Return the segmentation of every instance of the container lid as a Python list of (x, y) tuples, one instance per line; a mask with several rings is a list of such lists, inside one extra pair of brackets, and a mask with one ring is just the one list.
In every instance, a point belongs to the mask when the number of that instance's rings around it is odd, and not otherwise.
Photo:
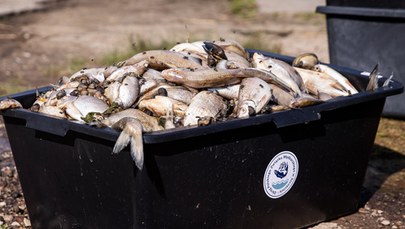
[(326, 5), (329, 6), (336, 6), (357, 7), (376, 8), (389, 9), (405, 9), (405, 1), (403, 0), (384, 0), (386, 1), (378, 0), (326, 0)]
[(316, 12), (325, 14), (330, 15), (342, 15), (353, 16), (374, 17), (397, 18), (405, 18), (405, 9), (389, 9), (373, 8), (357, 7), (335, 6), (319, 6), (316, 8)]

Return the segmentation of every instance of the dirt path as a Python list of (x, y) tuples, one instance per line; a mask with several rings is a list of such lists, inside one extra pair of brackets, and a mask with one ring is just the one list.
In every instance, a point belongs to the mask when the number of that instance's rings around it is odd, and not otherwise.
[[(86, 66), (91, 65), (113, 51), (125, 51), (134, 43), (141, 41), (150, 41), (157, 44), (164, 40), (173, 42), (187, 40), (229, 38), (242, 42), (253, 42), (265, 44), (268, 50), (276, 46), (282, 54), (294, 56), (304, 52), (316, 52), (322, 61), (328, 62), (327, 40), (324, 16), (290, 8), (289, 14), (262, 10), (259, 16), (248, 20), (234, 17), (229, 13), (228, 1), (189, 1), (141, 0), (137, 1), (123, 0), (114, 1), (102, 0), (70, 0), (61, 2), (50, 10), (24, 14), (0, 20), (0, 86), (0, 95), (5, 95), (7, 87), (34, 88), (54, 82), (59, 78), (61, 72), (75, 71), (79, 69), (64, 69), (76, 60), (83, 59)], [(405, 228), (405, 173), (405, 146), (401, 149), (387, 148), (383, 137), (378, 136), (375, 153), (371, 158), (362, 196), (364, 206), (356, 213), (325, 224), (320, 224), (316, 228)], [(27, 213), (21, 193), (6, 136), (3, 128), (0, 132), (1, 154), (0, 160), (2, 175), (0, 186), (7, 197), (0, 197), (0, 210), (0, 221), (10, 225), (14, 222), (25, 226)], [(405, 134), (405, 129), (401, 129), (399, 136)], [(394, 121), (394, 125), (404, 125), (403, 123)], [(277, 5), (277, 1), (268, 1)], [(384, 127), (391, 123), (383, 123)], [(295, 9), (300, 7), (296, 4)]]

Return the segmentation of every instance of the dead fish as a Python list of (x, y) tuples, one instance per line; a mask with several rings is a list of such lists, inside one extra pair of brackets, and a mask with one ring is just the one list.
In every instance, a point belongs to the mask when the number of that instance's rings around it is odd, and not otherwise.
[(299, 73), (304, 81), (305, 87), (309, 93), (314, 95), (318, 98), (324, 101), (333, 98), (340, 96), (346, 96), (350, 95), (341, 84), (339, 84), (336, 80), (332, 78), (328, 75), (324, 73), (314, 71), (300, 68), (295, 68)]
[(227, 57), (227, 67), (228, 69), (241, 68), (250, 68), (251, 66), (251, 64), (245, 56), (242, 56), (236, 53), (229, 51), (225, 51), (225, 53)]
[[(271, 100), (273, 101), (277, 104), (287, 108), (298, 108), (317, 104), (322, 103), (322, 101), (306, 93), (304, 93), (300, 96), (295, 98), (292, 94), (276, 85), (271, 85), (272, 91), (272, 98)], [(279, 107), (275, 107), (271, 109), (274, 110), (279, 109)]]
[(300, 75), (294, 68), (283, 61), (268, 57), (258, 53), (254, 53), (252, 59), (253, 66), (260, 69), (271, 72), (272, 73), (284, 81), (293, 92), (297, 95), (301, 95), (303, 90), (305, 90), (304, 86), (303, 81)]
[(207, 59), (208, 54), (206, 52), (203, 47), (204, 45), (203, 41), (195, 41), (197, 42), (187, 43), (189, 42), (180, 43), (176, 45), (170, 49), (168, 50), (178, 52), (189, 55), (192, 55), (198, 58), (203, 59)]
[(212, 69), (199, 69), (191, 71), (192, 70), (176, 68), (178, 69), (167, 69), (162, 71), (162, 75), (167, 81), (196, 88), (200, 88), (217, 87), (239, 83), (241, 79), (237, 76), (239, 72), (234, 72), (236, 71), (231, 72), (231, 70), (223, 71), (218, 72)]
[(237, 114), (237, 118), (248, 118), (248, 117), (259, 113), (262, 109), (270, 101), (272, 93), (270, 85), (264, 81), (258, 78), (246, 78), (241, 81), (240, 88), (238, 99)]
[(158, 95), (162, 96), (166, 96), (173, 99), (177, 100), (186, 104), (190, 104), (191, 100), (198, 92), (199, 91), (191, 90), (182, 86), (177, 86), (169, 85), (165, 83), (161, 83), (156, 87), (146, 93), (140, 97), (137, 103), (138, 104), (142, 101), (147, 99), (151, 99)]
[(142, 95), (146, 93), (159, 85), (159, 82), (153, 79), (147, 80), (146, 80), (142, 78), (139, 81), (139, 95)]
[(138, 108), (142, 110), (146, 109), (153, 112), (157, 117), (164, 116), (168, 114), (173, 114), (176, 116), (180, 117), (184, 117), (186, 110), (188, 106), (185, 104), (181, 102), (171, 98), (164, 96), (157, 96), (151, 99), (143, 100), (139, 103)]
[(109, 86), (105, 89), (104, 96), (108, 98), (110, 102), (110, 104), (114, 103), (117, 104), (123, 108), (127, 108), (134, 104), (139, 94), (139, 83), (137, 77), (136, 77), (131, 74), (129, 74), (125, 76), (124, 75), (122, 81), (116, 81), (108, 85)]
[(142, 61), (140, 62), (132, 65), (126, 66), (124, 66), (117, 69), (113, 72), (111, 74), (106, 80), (106, 81), (111, 82), (118, 81), (122, 81), (122, 77), (123, 79), (126, 75), (131, 74), (134, 76), (141, 76), (146, 71), (148, 66), (148, 62), (146, 61)]
[(69, 80), (72, 81), (73, 81), (77, 78), (82, 76), (86, 76), (90, 78), (91, 79), (95, 79), (99, 81), (99, 82), (103, 82), (104, 81), (106, 76), (104, 75), (105, 68), (92, 68), (88, 69), (82, 69), (79, 71), (70, 76)]
[(237, 84), (244, 78), (256, 77), (261, 79), (269, 83), (274, 83), (279, 85), (289, 90), (293, 90), (289, 87), (288, 83), (281, 78), (267, 71), (254, 68), (234, 69), (223, 70), (221, 71), (216, 71), (212, 69), (198, 69), (193, 71), (186, 69), (181, 69), (167, 69), (162, 71), (162, 75), (167, 81), (195, 88), (200, 88), (219, 87)]
[(232, 85), (227, 87), (215, 88), (208, 88), (208, 91), (210, 91), (214, 92), (223, 97), (227, 99), (232, 100), (238, 99), (240, 87), (240, 84), (235, 84), (237, 85)]
[(0, 110), (14, 109), (19, 108), (23, 108), (23, 107), (20, 102), (14, 99), (10, 98), (7, 98), (0, 101)]
[(124, 60), (124, 65), (132, 65), (138, 63), (142, 61), (146, 61), (149, 63), (149, 67), (156, 70), (160, 70), (170, 68), (184, 68), (195, 69), (202, 68), (202, 65), (195, 60), (188, 57), (181, 53), (165, 50), (149, 50), (151, 51), (146, 51), (136, 54), (132, 57), (125, 61)]
[(131, 155), (138, 169), (142, 170), (144, 162), (143, 140), (142, 133), (147, 132), (163, 130), (163, 127), (159, 125), (157, 119), (153, 117), (148, 115), (141, 111), (136, 109), (127, 109), (120, 112), (111, 115), (106, 119), (105, 119), (100, 122), (106, 126), (111, 127), (115, 129), (122, 130), (115, 144), (113, 149), (113, 153), (118, 153), (124, 149), (131, 142), (131, 150), (130, 148)]
[(91, 112), (102, 113), (108, 109), (108, 105), (103, 101), (92, 96), (87, 96), (83, 95), (85, 96), (74, 97), (76, 96), (70, 96), (63, 102), (58, 106), (65, 110), (66, 114), (71, 118), (77, 121), (84, 123), (84, 122), (83, 118), (87, 116), (87, 114)]
[(219, 96), (214, 93), (206, 91), (201, 91), (193, 98), (190, 104), (187, 109), (183, 122), (183, 126), (189, 126), (198, 125), (199, 119), (204, 118), (204, 119), (211, 118), (215, 120), (220, 117), (226, 114), (227, 110), (227, 106), (223, 98)]
[(313, 70), (315, 67), (319, 62), (317, 55), (313, 53), (305, 53), (296, 57), (293, 61), (292, 66), (306, 69)]
[(219, 46), (225, 51), (227, 51), (235, 53), (245, 58), (246, 60), (249, 56), (249, 55), (244, 48), (240, 43), (234, 40), (228, 39), (220, 39), (222, 40), (217, 40), (213, 41), (213, 43)]
[(347, 91), (352, 95), (358, 93), (358, 90), (350, 83), (348, 79), (338, 72), (330, 67), (326, 65), (322, 64), (318, 64), (314, 66), (314, 68), (316, 71), (324, 73), (332, 77), (333, 78), (342, 85), (345, 89)]
[(146, 80), (154, 80), (160, 83), (166, 82), (166, 81), (161, 75), (160, 71), (158, 71), (150, 68), (145, 72), (143, 73), (142, 78)]

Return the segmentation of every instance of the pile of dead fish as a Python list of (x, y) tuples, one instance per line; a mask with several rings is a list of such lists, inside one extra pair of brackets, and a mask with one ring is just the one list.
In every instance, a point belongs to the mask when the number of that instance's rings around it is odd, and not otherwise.
[[(246, 118), (263, 113), (275, 112), (287, 109), (293, 109), (320, 103), (335, 97), (352, 95), (358, 92), (344, 76), (327, 66), (319, 63), (315, 54), (304, 54), (297, 57), (291, 65), (279, 60), (267, 57), (255, 52), (251, 57), (239, 43), (231, 40), (219, 40), (217, 41), (198, 41), (191, 43), (179, 43), (169, 50), (153, 50), (141, 52), (126, 60), (115, 65), (99, 68), (83, 69), (69, 77), (62, 77), (52, 90), (37, 95), (37, 99), (31, 107), (32, 111), (102, 127), (111, 127), (122, 131), (113, 149), (116, 154), (130, 143), (131, 154), (138, 168), (142, 169), (144, 160), (143, 151), (142, 132), (156, 131), (184, 126), (208, 125), (214, 122), (238, 118)], [(3, 101), (1, 109), (9, 108), (16, 105), (9, 101)]]

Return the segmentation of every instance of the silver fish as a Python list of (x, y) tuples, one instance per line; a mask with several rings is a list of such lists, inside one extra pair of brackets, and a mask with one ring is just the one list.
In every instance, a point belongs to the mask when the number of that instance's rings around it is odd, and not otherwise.
[(139, 103), (138, 108), (142, 110), (147, 109), (154, 113), (157, 117), (164, 116), (168, 114), (172, 115), (173, 114), (179, 117), (184, 117), (186, 110), (188, 106), (185, 104), (181, 102), (171, 98), (164, 96), (157, 96), (151, 99), (143, 100)]
[(219, 96), (214, 93), (206, 91), (201, 91), (193, 98), (189, 106), (186, 111), (186, 114), (183, 121), (183, 126), (189, 126), (198, 125), (199, 119), (204, 118), (211, 118), (215, 120), (219, 117), (223, 116), (227, 110), (227, 106), (223, 98)]
[(300, 68), (295, 68), (301, 76), (304, 82), (305, 86), (309, 93), (314, 95), (318, 98), (324, 101), (330, 98), (341, 96), (346, 96), (350, 95), (346, 89), (337, 81), (328, 75), (324, 73), (319, 72)]
[(254, 68), (255, 67), (272, 73), (278, 77), (297, 95), (301, 95), (303, 90), (305, 90), (304, 86), (303, 81), (300, 75), (293, 67), (282, 61), (273, 58), (267, 57), (263, 55), (258, 53), (254, 53), (252, 59)]
[(118, 104), (120, 106), (125, 109), (129, 107), (133, 104), (134, 104), (139, 94), (139, 83), (137, 77), (134, 76), (130, 74), (131, 75), (124, 76), (124, 77), (122, 81), (116, 81), (108, 85), (108, 86), (105, 90), (104, 94), (109, 100), (111, 104), (114, 103)]
[(246, 78), (242, 80), (240, 85), (240, 89), (239, 93), (237, 111), (237, 118), (247, 118), (252, 115), (260, 113), (263, 107), (267, 105), (271, 98), (272, 93), (270, 85), (264, 81), (258, 78)]
[(335, 70), (326, 65), (322, 64), (318, 64), (314, 66), (314, 68), (316, 71), (324, 73), (335, 79), (338, 82), (352, 95), (358, 93), (358, 91), (348, 80), (348, 79), (341, 74)]

